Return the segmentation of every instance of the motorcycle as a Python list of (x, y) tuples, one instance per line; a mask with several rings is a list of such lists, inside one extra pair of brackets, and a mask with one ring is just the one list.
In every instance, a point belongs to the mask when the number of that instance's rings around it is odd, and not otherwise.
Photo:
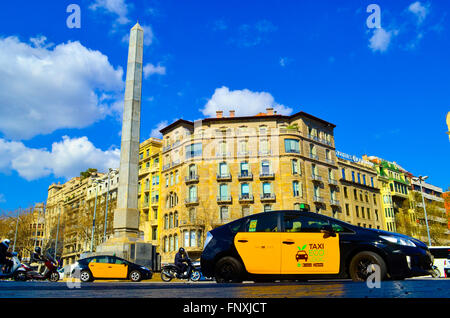
[(194, 266), (191, 260), (188, 257), (187, 261), (187, 265), (188, 265), (186, 273), (182, 273), (180, 269), (174, 264), (168, 264), (163, 266), (161, 270), (161, 279), (165, 282), (169, 282), (173, 279), (177, 278), (178, 279), (185, 279), (193, 281), (198, 281), (201, 276), (200, 269), (198, 266)]
[(48, 280), (52, 282), (56, 282), (60, 279), (60, 275), (57, 269), (57, 263), (50, 257), (43, 257), (41, 260), (44, 264), (46, 268), (43, 273), (39, 272), (36, 267), (33, 267), (29, 264), (22, 264), (22, 266), (25, 270), (25, 280)]
[(3, 265), (0, 269), (0, 279), (8, 279), (12, 278), (16, 281), (25, 281), (26, 279), (25, 272), (26, 272), (18, 258), (16, 252), (14, 252), (11, 259), (13, 263), (12, 267), (11, 268), (8, 272), (4, 272), (3, 269)]
[(441, 277), (441, 273), (437, 266), (433, 265), (432, 266), (431, 275), (434, 279), (435, 278)]

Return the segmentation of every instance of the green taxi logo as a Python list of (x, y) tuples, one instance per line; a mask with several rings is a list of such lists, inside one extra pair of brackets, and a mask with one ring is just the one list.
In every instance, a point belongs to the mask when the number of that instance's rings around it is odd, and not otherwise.
[[(319, 267), (323, 266), (324, 257), (325, 253), (325, 248), (324, 243), (319, 243), (317, 244), (305, 244), (301, 247), (297, 246), (298, 250), (295, 256), (297, 263), (297, 267), (309, 267), (313, 266), (315, 267)], [(305, 250), (309, 247), (308, 251)]]

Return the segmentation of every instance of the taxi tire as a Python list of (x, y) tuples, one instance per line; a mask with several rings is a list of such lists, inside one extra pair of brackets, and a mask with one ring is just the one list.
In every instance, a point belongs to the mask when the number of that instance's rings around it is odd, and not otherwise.
[(92, 274), (87, 270), (82, 270), (80, 273), (80, 274), (79, 278), (81, 282), (92, 282), (94, 280)]
[(129, 279), (133, 282), (138, 282), (142, 280), (142, 275), (139, 271), (135, 270), (131, 271), (129, 275)]
[(349, 273), (352, 280), (360, 282), (365, 280), (361, 278), (358, 274), (358, 265), (362, 262), (368, 262), (366, 261), (372, 262), (372, 264), (378, 265), (380, 269), (380, 276), (381, 280), (385, 280), (387, 273), (387, 267), (385, 262), (381, 256), (376, 253), (369, 251), (360, 252), (353, 257), (350, 263), (349, 269)]
[(236, 259), (232, 257), (228, 256), (220, 259), (217, 263), (215, 267), (215, 278), (217, 283), (240, 283), (244, 280), (242, 279), (243, 273), (243, 267), (241, 263)]

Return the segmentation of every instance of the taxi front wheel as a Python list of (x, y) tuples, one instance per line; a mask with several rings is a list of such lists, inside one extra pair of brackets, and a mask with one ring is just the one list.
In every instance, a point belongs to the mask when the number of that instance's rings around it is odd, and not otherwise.
[(232, 257), (224, 257), (217, 262), (215, 269), (215, 277), (217, 283), (238, 283), (242, 282), (243, 270), (243, 266), (239, 261)]
[(353, 281), (365, 281), (374, 273), (378, 272), (380, 279), (383, 280), (386, 278), (387, 269), (386, 264), (381, 256), (373, 252), (369, 251), (364, 251), (355, 255), (350, 262), (349, 271), (350, 276)]

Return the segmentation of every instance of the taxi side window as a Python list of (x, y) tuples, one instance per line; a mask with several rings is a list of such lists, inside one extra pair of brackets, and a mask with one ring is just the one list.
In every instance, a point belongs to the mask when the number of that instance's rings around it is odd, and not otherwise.
[(309, 217), (296, 214), (284, 214), (284, 228), (286, 232), (303, 232), (316, 233), (320, 233), (322, 226), (330, 224), (327, 220), (322, 220), (318, 218)]
[(263, 215), (259, 215), (256, 217), (251, 217), (247, 219), (244, 228), (245, 232), (277, 232), (278, 230), (278, 215), (276, 214), (261, 214)]
[(93, 259), (92, 258), (91, 263), (108, 263), (108, 258), (106, 257), (97, 257)]
[(124, 260), (116, 258), (112, 258), (111, 263), (116, 264), (126, 264), (128, 263)]

